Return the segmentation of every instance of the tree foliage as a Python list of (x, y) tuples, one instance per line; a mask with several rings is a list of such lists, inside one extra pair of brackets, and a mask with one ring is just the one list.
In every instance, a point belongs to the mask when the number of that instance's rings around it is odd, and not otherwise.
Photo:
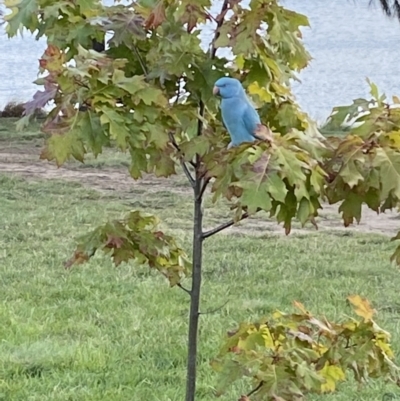
[(338, 323), (329, 321), (325, 318), (319, 319), (314, 316), (299, 302), (293, 303), (300, 312), (291, 314), (276, 311), (271, 318), (252, 323), (242, 323), (238, 329), (228, 333), (225, 343), (218, 357), (212, 363), (215, 370), (220, 372), (219, 394), (223, 393), (232, 383), (244, 376), (251, 378), (254, 388), (247, 396), (243, 396), (242, 400), (265, 400), (273, 400), (277, 401), (297, 399), (302, 399), (308, 393), (326, 393), (335, 391), (339, 383), (346, 380), (349, 372), (353, 373), (355, 379), (359, 382), (385, 374), (396, 380), (398, 376), (398, 368), (393, 362), (393, 353), (390, 346), (390, 335), (376, 324), (372, 318), (375, 312), (367, 300), (355, 295), (347, 297), (360, 319), (351, 319)]
[[(329, 152), (324, 163), (324, 170), (328, 174), (328, 178), (324, 193), (327, 199), (331, 204), (341, 202), (339, 210), (342, 214), (344, 225), (348, 226), (355, 221), (360, 223), (362, 211), (362, 205), (366, 204), (369, 208), (379, 213), (399, 207), (400, 195), (400, 99), (394, 95), (391, 104), (387, 101), (385, 94), (379, 94), (376, 84), (369, 82), (371, 90), (372, 99), (357, 99), (349, 106), (335, 107), (325, 128), (329, 130), (346, 130), (345, 136), (329, 137)], [(400, 245), (390, 259), (400, 265)], [(400, 239), (399, 233), (393, 240)]]
[[(210, 15), (210, 0), (139, 0), (127, 6), (117, 3), (105, 8), (99, 0), (3, 0), (9, 12), (5, 17), (7, 34), (14, 37), (24, 28), (40, 37), (47, 36), (48, 45), (39, 62), (40, 78), (35, 82), (42, 87), (25, 106), (26, 115), (18, 125), (28, 124), (33, 112), (53, 101), (53, 106), (42, 127), (48, 138), (40, 157), (61, 165), (71, 158), (84, 162), (87, 154), (99, 155), (105, 147), (112, 145), (131, 155), (129, 170), (133, 179), (140, 179), (145, 174), (167, 177), (178, 173), (181, 166), (195, 190), (195, 202), (200, 203), (206, 188), (210, 187), (214, 203), (223, 197), (230, 202), (234, 223), (261, 210), (268, 212), (290, 234), (293, 219), (317, 226), (317, 217), (324, 201), (337, 204), (345, 226), (360, 221), (363, 203), (378, 213), (398, 207), (400, 196), (400, 114), (397, 97), (390, 106), (371, 83), (372, 100), (358, 99), (350, 106), (335, 108), (328, 122), (328, 129), (347, 130), (345, 135), (325, 138), (295, 101), (289, 86), (298, 73), (309, 64), (310, 56), (302, 44), (301, 27), (309, 26), (307, 18), (280, 5), (278, 0), (251, 0), (248, 7), (236, 0), (224, 0), (219, 14)], [(352, 369), (357, 379), (394, 373), (387, 333), (378, 328), (370, 315), (361, 315), (365, 320), (336, 323), (316, 319), (299, 304), (301, 314), (276, 313), (272, 320), (243, 324), (229, 339), (215, 367), (224, 371), (223, 386), (249, 375), (257, 386), (251, 396), (256, 400), (285, 400), (311, 392), (331, 391)], [(157, 227), (157, 218), (133, 211), (126, 218), (105, 224), (86, 236), (66, 266), (83, 263), (99, 249), (110, 253), (115, 265), (132, 260), (138, 263), (146, 263), (166, 276), (171, 284), (181, 286), (181, 280), (190, 274), (191, 267), (184, 252), (173, 239)], [(265, 139), (227, 150), (228, 136), (222, 124), (218, 101), (212, 94), (213, 82), (227, 74), (240, 79), (256, 106), (264, 124), (270, 131)], [(204, 24), (213, 24), (214, 34), (207, 52), (201, 47), (198, 35)], [(106, 33), (112, 35), (104, 52), (92, 50), (93, 41), (102, 41)], [(209, 232), (200, 232), (199, 243), (232, 223), (226, 223)], [(364, 300), (350, 298), (357, 310), (371, 310)], [(399, 247), (392, 258), (400, 265)], [(220, 52), (229, 48), (234, 60)]]

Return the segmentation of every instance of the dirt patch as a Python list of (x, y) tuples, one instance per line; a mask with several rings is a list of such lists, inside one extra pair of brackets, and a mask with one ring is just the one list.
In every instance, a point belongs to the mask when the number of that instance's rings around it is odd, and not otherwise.
[(166, 190), (177, 193), (187, 192), (184, 187), (174, 187), (169, 180), (148, 175), (143, 180), (137, 181), (133, 180), (126, 169), (108, 168), (94, 169), (96, 168), (80, 168), (80, 169), (65, 167), (58, 168), (55, 164), (43, 160), (39, 160), (38, 153), (38, 149), (16, 147), (0, 150), (0, 172), (12, 174), (31, 179), (64, 179), (70, 181), (77, 182), (102, 192), (118, 192), (122, 195), (130, 193), (133, 187), (140, 187), (149, 192), (157, 192), (161, 190)]
[[(170, 191), (176, 193), (189, 193), (190, 188), (182, 186), (168, 180), (148, 175), (139, 181), (133, 181), (126, 169), (108, 168), (96, 169), (92, 168), (76, 169), (65, 167), (57, 168), (54, 163), (38, 160), (38, 148), (16, 146), (0, 149), (0, 173), (6, 173), (32, 179), (64, 179), (70, 181), (77, 182), (104, 193), (117, 192), (122, 196), (127, 195), (134, 189), (140, 188), (147, 192)], [(319, 231), (345, 230), (351, 232), (377, 233), (392, 236), (400, 230), (400, 215), (396, 212), (388, 212), (378, 215), (366, 207), (363, 207), (362, 219), (359, 225), (344, 228), (338, 212), (338, 205), (326, 205), (318, 218)], [(263, 235), (267, 232), (273, 234), (284, 234), (283, 228), (275, 223), (258, 218), (249, 219), (237, 226), (229, 229), (230, 233), (247, 233)], [(292, 233), (304, 234), (315, 233), (313, 226), (304, 228), (293, 228)]]

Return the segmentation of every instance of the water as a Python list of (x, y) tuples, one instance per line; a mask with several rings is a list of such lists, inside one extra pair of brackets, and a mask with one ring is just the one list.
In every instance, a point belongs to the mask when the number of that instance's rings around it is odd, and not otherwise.
[[(368, 96), (369, 88), (365, 78), (368, 77), (377, 84), (379, 88), (389, 96), (395, 94), (400, 95), (400, 23), (387, 18), (378, 7), (368, 7), (368, 0), (360, 0), (356, 2), (349, 0), (322, 1), (318, 0), (283, 0), (285, 6), (307, 15), (311, 24), (311, 29), (307, 28), (303, 29), (305, 44), (314, 58), (309, 67), (300, 75), (301, 83), (294, 83), (294, 92), (302, 108), (313, 118), (319, 121), (325, 120), (334, 106), (352, 103), (352, 99)], [(23, 38), (19, 37), (8, 40), (0, 26), (0, 110), (8, 100), (24, 101), (31, 98), (38, 88), (32, 83), (37, 77), (38, 60), (46, 46), (43, 40), (36, 42), (27, 32)], [(203, 37), (205, 42), (209, 34), (209, 30), (205, 30)], [(218, 0), (212, 10), (218, 10)], [(105, 0), (105, 4), (111, 4), (113, 0)]]

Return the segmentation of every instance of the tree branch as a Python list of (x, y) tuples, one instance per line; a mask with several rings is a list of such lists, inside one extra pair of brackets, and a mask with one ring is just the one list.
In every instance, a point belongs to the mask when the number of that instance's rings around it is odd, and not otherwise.
[(220, 34), (219, 30), (223, 24), (225, 15), (228, 10), (229, 4), (229, 0), (224, 0), (224, 2), (221, 8), (221, 10), (220, 14), (216, 17), (217, 25), (214, 37), (211, 43), (212, 43), (211, 50), (211, 59), (214, 59), (216, 54), (216, 50), (215, 43), (218, 38), (219, 38)]
[[(170, 131), (169, 136), (170, 140), (172, 144), (178, 152), (181, 152), (181, 150), (175, 139), (174, 134), (171, 132)], [(187, 162), (195, 168), (195, 163), (192, 161)]]
[[(211, 230), (207, 231), (203, 233), (203, 239), (205, 239), (216, 234), (221, 231), (225, 229), (230, 227), (235, 224), (235, 222), (232, 218), (232, 220), (217, 227)], [(249, 215), (246, 211), (245, 214), (244, 212), (239, 220), (240, 221), (241, 221), (249, 217)]]
[(250, 391), (247, 395), (247, 397), (249, 397), (259, 390), (260, 390), (260, 388), (264, 385), (264, 381), (261, 381), (257, 387)]
[[(179, 158), (181, 166), (191, 186), (194, 187), (195, 181), (195, 180), (182, 157), (180, 156)], [(180, 151), (179, 145), (176, 142), (176, 141), (172, 132), (169, 132), (169, 137), (172, 144), (179, 153)], [(193, 166), (194, 166), (194, 163), (192, 162), (189, 163)]]
[(211, 179), (211, 177), (204, 179), (200, 193), (201, 198), (203, 196), (206, 189)]
[(191, 291), (184, 287), (179, 283), (178, 282), (177, 286), (191, 296)]
[(133, 47), (134, 52), (138, 59), (139, 63), (140, 64), (142, 69), (145, 76), (146, 77), (148, 76), (148, 72), (143, 60), (138, 50), (134, 44)]
[(227, 305), (229, 301), (226, 301), (224, 304), (214, 309), (206, 311), (207, 312), (199, 312), (200, 315), (209, 314), (213, 314), (219, 311), (225, 306)]
[(191, 186), (194, 187), (195, 181), (186, 164), (182, 159), (180, 159), (180, 163), (183, 170)]

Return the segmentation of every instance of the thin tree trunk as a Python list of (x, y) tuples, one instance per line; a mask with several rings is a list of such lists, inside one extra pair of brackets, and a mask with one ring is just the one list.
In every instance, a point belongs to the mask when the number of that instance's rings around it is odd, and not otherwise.
[[(201, 192), (202, 186), (202, 181), (196, 170), (196, 176), (194, 188), (194, 196), (195, 200), (194, 205), (193, 247), (193, 271), (192, 276), (191, 299), (189, 321), (188, 344), (187, 374), (186, 395), (185, 401), (195, 401), (197, 364), (197, 354), (198, 332), (200, 297), (202, 274), (202, 252), (203, 242), (202, 223), (203, 219), (202, 208), (202, 196)], [(197, 168), (199, 165), (199, 160), (197, 160)]]

